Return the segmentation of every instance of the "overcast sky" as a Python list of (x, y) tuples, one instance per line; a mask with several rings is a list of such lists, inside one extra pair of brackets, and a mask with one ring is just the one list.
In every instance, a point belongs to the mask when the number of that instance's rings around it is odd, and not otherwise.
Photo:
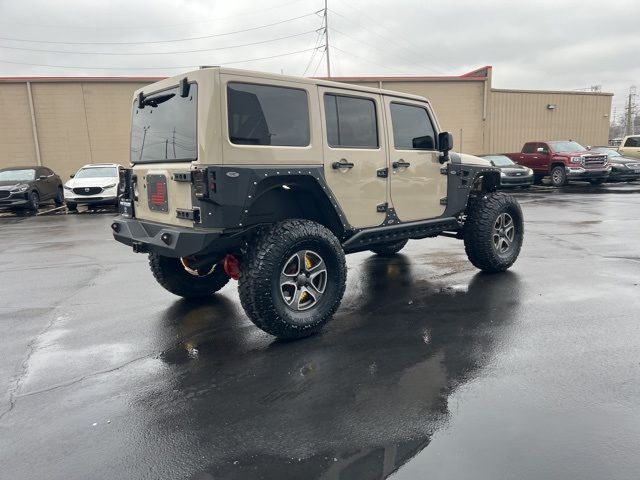
[[(520, 0), (454, 0), (436, 1), (414, 0), (329, 0), (329, 27), (332, 76), (371, 75), (458, 75), (485, 65), (493, 65), (493, 87), (502, 88), (583, 90), (601, 84), (603, 91), (615, 92), (614, 103), (620, 115), (630, 86), (640, 84), (639, 0)], [(0, 76), (159, 76), (174, 75), (200, 65), (221, 65), (298, 75), (325, 75), (324, 39), (315, 31), (322, 27), (322, 16), (314, 13), (324, 8), (324, 0), (101, 0), (62, 0), (56, 1), (0, 0)]]

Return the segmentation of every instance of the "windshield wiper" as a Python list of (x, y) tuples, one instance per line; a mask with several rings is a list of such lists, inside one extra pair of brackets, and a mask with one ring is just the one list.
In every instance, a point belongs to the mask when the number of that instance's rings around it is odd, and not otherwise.
[(158, 95), (151, 97), (145, 97), (141, 95), (138, 101), (139, 108), (144, 108), (145, 105), (148, 105), (152, 107), (157, 107), (158, 105), (167, 101), (175, 96), (175, 93), (171, 93), (169, 94), (164, 94)]

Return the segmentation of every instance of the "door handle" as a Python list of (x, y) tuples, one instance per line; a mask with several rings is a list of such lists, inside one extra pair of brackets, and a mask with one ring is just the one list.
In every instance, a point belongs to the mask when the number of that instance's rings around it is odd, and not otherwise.
[(395, 169), (402, 168), (406, 168), (410, 166), (410, 162), (406, 162), (402, 159), (392, 163), (392, 167)]
[(337, 161), (332, 163), (332, 167), (334, 170), (339, 169), (350, 169), (354, 167), (354, 163), (349, 162), (344, 158), (343, 158), (339, 161)]

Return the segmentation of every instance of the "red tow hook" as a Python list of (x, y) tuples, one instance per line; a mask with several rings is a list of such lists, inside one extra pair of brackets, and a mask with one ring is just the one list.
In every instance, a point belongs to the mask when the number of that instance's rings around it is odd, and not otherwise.
[(224, 263), (223, 265), (225, 273), (232, 279), (237, 280), (240, 278), (240, 262), (237, 257), (231, 254), (227, 254), (224, 259)]

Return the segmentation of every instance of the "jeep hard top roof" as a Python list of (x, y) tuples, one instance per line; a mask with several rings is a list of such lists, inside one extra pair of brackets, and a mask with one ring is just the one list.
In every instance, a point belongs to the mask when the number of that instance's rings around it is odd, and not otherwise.
[(362, 86), (351, 84), (330, 81), (322, 79), (291, 76), (247, 70), (219, 67), (205, 67), (200, 69), (187, 72), (164, 79), (146, 86), (135, 91), (135, 97), (140, 91), (146, 95), (162, 89), (169, 88), (177, 85), (179, 81), (186, 77), (189, 80), (198, 82), (200, 79), (209, 78), (217, 73), (235, 75), (284, 82), (288, 82), (311, 85), (316, 85), (331, 88), (336, 88), (358, 92), (363, 92), (377, 94), (382, 94), (407, 99), (420, 101), (428, 103), (428, 99), (424, 97), (396, 91)]

